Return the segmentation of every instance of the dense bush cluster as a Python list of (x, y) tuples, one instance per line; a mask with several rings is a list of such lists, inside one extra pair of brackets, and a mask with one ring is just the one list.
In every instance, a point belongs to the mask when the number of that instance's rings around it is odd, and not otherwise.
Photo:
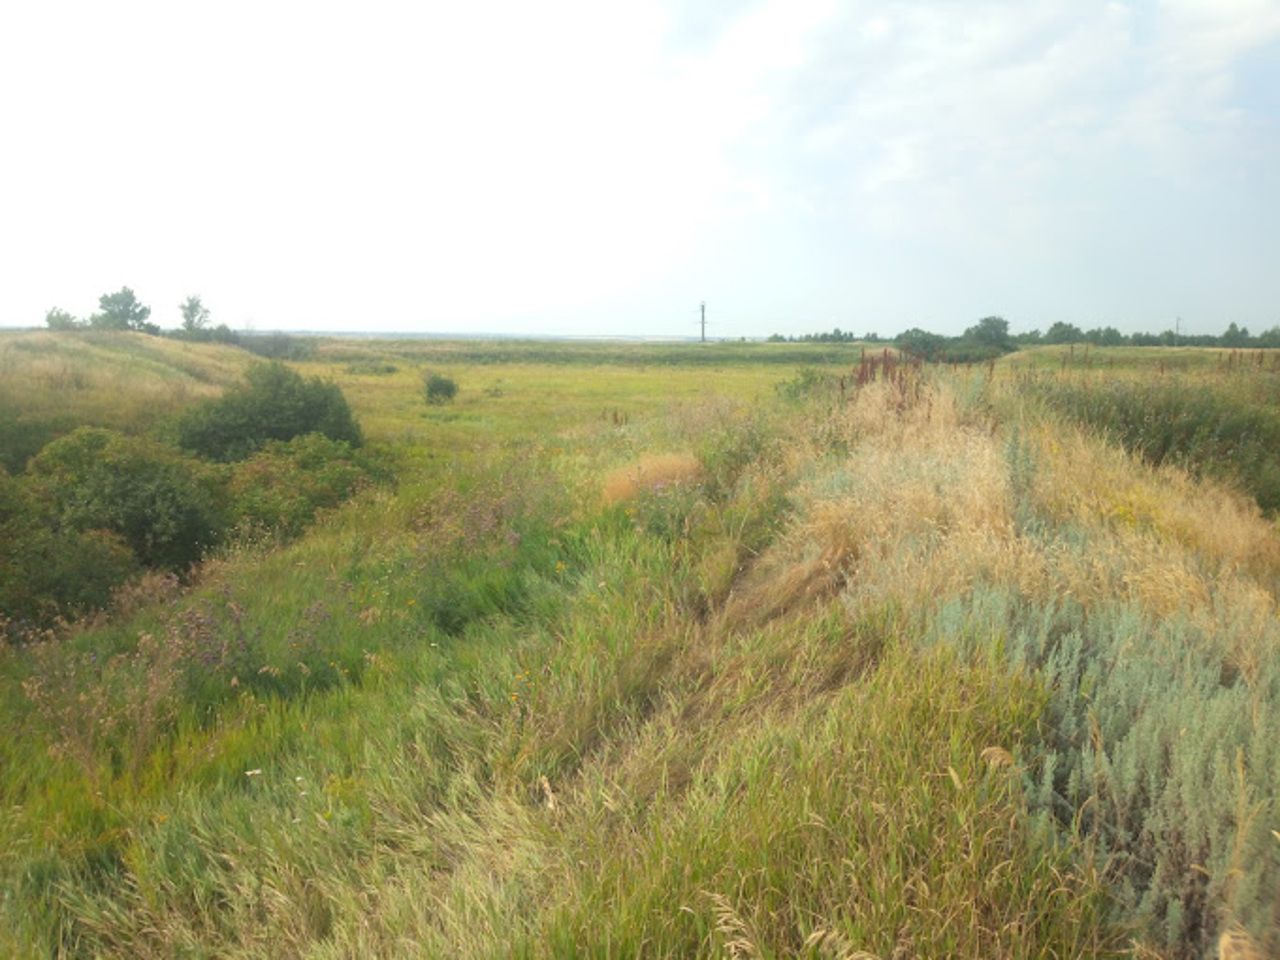
[(13, 477), (0, 467), (0, 622), (11, 639), (110, 605), (115, 590), (143, 571), (154, 570), (183, 576), (229, 536), (297, 537), (324, 509), (332, 509), (373, 480), (386, 478), (386, 472), (356, 451), (363, 436), (338, 386), (317, 379), (307, 380), (278, 362), (251, 369), (245, 383), (216, 400), (193, 410), (178, 424), (179, 443), (198, 458), (160, 441), (96, 427), (82, 427), (48, 443)]
[(71, 617), (108, 604), (114, 588), (141, 570), (137, 560), (119, 535), (96, 529), (84, 531), (59, 525), (24, 482), (10, 477), (0, 466), (0, 621), (4, 626), (0, 639), (13, 638), (28, 628), (46, 624), (60, 617)]
[(358, 455), (346, 441), (330, 439), (320, 433), (309, 433), (287, 441), (274, 441), (236, 466), (232, 475), (229, 489), (232, 499), (232, 511), (240, 523), (287, 538), (296, 536), (314, 521), (317, 511), (334, 508), (381, 473), (371, 462)]
[(364, 437), (341, 391), (336, 384), (316, 378), (306, 379), (280, 362), (251, 368), (243, 385), (228, 390), (220, 400), (192, 410), (180, 423), (178, 432), (180, 446), (210, 459), (225, 462), (242, 460), (273, 441), (286, 441), (310, 433), (322, 434), (332, 440), (359, 447)]
[(28, 466), (29, 484), (58, 529), (82, 532), (106, 530), (118, 536), (144, 566), (181, 572), (200, 559), (206, 549), (218, 541), (226, 523), (216, 495), (217, 478), (205, 468), (157, 442), (125, 436), (110, 430), (84, 427), (48, 445)]

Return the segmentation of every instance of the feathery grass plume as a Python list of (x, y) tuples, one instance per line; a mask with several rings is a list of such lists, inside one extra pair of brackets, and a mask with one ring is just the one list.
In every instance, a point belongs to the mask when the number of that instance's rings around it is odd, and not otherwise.
[(715, 919), (714, 928), (725, 954), (733, 960), (754, 960), (761, 955), (755, 944), (749, 926), (736, 912), (731, 902), (721, 894), (708, 892), (704, 895), (711, 902), (713, 915)]
[(1247, 932), (1237, 927), (1232, 927), (1222, 932), (1217, 944), (1219, 960), (1264, 960), (1265, 956), (1261, 949)]
[(807, 937), (802, 947), (807, 951), (817, 951), (818, 956), (835, 960), (881, 960), (877, 955), (856, 949), (836, 930), (819, 928)]

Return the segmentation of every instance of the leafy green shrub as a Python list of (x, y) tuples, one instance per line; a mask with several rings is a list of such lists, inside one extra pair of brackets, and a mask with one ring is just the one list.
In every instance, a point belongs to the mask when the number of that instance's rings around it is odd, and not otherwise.
[(104, 531), (53, 530), (22, 483), (0, 470), (0, 622), (7, 639), (18, 640), (37, 629), (48, 626), (58, 618), (69, 619), (108, 605), (116, 588), (140, 570), (136, 558), (117, 535)]
[(456, 395), (458, 388), (455, 381), (437, 373), (429, 373), (424, 376), (423, 387), (425, 400), (430, 405), (440, 405), (452, 401)]
[(334, 383), (316, 378), (305, 379), (296, 372), (278, 362), (249, 369), (244, 384), (230, 389), (218, 400), (194, 409), (179, 422), (178, 432), (180, 445), (205, 457), (224, 462), (240, 461), (273, 441), (287, 441), (307, 433), (320, 433), (332, 440), (358, 447), (362, 444), (362, 433), (339, 387)]
[(814, 395), (831, 392), (836, 378), (813, 367), (807, 366), (799, 369), (795, 377), (774, 385), (778, 395), (790, 401), (803, 401)]
[(218, 502), (215, 476), (161, 444), (100, 428), (83, 427), (49, 445), (30, 462), (28, 473), (32, 487), (51, 515), (55, 530), (89, 531), (106, 530), (119, 536), (141, 563), (149, 567), (181, 571), (198, 561), (206, 550), (220, 539), (226, 522)]
[(349, 443), (312, 433), (286, 441), (273, 441), (248, 459), (236, 465), (231, 482), (232, 510), (238, 521), (256, 528), (270, 530), (285, 538), (295, 537), (314, 521), (317, 511), (335, 507), (372, 480), (377, 471), (366, 461), (355, 454)]

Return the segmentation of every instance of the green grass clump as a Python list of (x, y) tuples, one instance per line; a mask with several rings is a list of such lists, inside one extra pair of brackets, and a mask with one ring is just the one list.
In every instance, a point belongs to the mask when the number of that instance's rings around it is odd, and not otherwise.
[(569, 906), (556, 909), (517, 946), (519, 956), (568, 956), (577, 950), (600, 955), (711, 956), (824, 956), (873, 955), (978, 956), (1119, 955), (1121, 944), (1103, 920), (1104, 893), (1095, 880), (1072, 875), (1071, 853), (1026, 819), (1015, 757), (1033, 737), (1046, 697), (1035, 685), (959, 666), (946, 654), (920, 656), (893, 642), (864, 678), (794, 709), (756, 708), (751, 699), (723, 704), (701, 750), (680, 741), (690, 734), (671, 723), (665, 754), (690, 752), (695, 766), (663, 765), (653, 794), (634, 798), (635, 785), (593, 769), (581, 796), (589, 825), (569, 855)]

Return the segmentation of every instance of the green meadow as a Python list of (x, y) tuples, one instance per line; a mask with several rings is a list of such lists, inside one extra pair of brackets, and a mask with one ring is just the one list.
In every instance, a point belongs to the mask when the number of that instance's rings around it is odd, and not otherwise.
[[(0, 333), (0, 649), (0, 955), (19, 957), (1000, 957), (1259, 957), (1280, 955), (1280, 429), (1275, 352), (1041, 347), (978, 366), (925, 367), (859, 344), (305, 340), (274, 375), (283, 394), (328, 404), (339, 390), (360, 433), (263, 440), (237, 459), (195, 452), (196, 428), (238, 415), (250, 430), (263, 360), (238, 347), (178, 342), (135, 333)], [(427, 403), (422, 384), (432, 373), (458, 386), (448, 402)], [(206, 524), (194, 563), (179, 521)]]

